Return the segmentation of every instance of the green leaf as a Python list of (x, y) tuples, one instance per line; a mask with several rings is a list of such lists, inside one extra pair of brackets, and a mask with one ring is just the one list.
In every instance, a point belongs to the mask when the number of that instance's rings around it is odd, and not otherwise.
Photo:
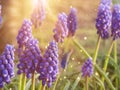
[(113, 2), (111, 3), (116, 4), (120, 4), (120, 1), (118, 0), (112, 0)]
[(108, 77), (100, 67), (96, 64), (94, 64), (95, 69), (104, 77), (107, 83), (111, 89), (111, 90), (115, 90), (115, 88), (112, 83)]
[(75, 89), (79, 82), (81, 78), (81, 74), (79, 74), (72, 86), (71, 90), (75, 90)]
[(7, 86), (5, 84), (4, 89), (5, 90), (9, 90)]
[(70, 81), (68, 80), (63, 90), (69, 90), (70, 85)]
[(39, 87), (39, 90), (43, 89), (42, 88), (42, 81), (40, 81), (39, 85), (38, 89)]
[(31, 79), (26, 83), (25, 90), (29, 90), (31, 85)]
[[(31, 78), (30, 80), (28, 80), (27, 84), (26, 82), (25, 90), (29, 90), (32, 83)], [(35, 79), (36, 78), (40, 75), (37, 75), (39, 74), (35, 75)]]
[(117, 63), (115, 63), (115, 61), (111, 56), (110, 58), (110, 62), (109, 62), (116, 70), (116, 74), (119, 79), (119, 83), (120, 81), (120, 69)]
[(75, 43), (76, 48), (77, 46), (80, 51), (82, 50), (82, 51), (87, 57), (91, 58), (91, 56), (89, 54), (84, 48), (77, 40), (73, 39), (72, 38), (74, 45)]
[(95, 75), (94, 74), (94, 78), (100, 83), (100, 87), (104, 88), (102, 89), (105, 90), (104, 84), (100, 78)]

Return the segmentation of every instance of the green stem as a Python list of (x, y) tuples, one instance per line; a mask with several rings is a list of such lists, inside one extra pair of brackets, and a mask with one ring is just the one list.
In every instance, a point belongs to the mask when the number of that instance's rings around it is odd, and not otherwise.
[(86, 90), (88, 90), (88, 77), (86, 75)]
[[(114, 58), (116, 65), (117, 63), (117, 41), (115, 41), (114, 46)], [(116, 74), (116, 80), (115, 78), (116, 86), (116, 90), (119, 90), (117, 89), (118, 87), (118, 79)], [(116, 72), (116, 67), (115, 70)]]
[(41, 80), (39, 86), (38, 90), (41, 90), (42, 88), (42, 82)]
[(66, 52), (69, 50), (70, 44), (71, 39), (69, 37), (64, 44), (65, 46), (64, 45), (65, 49), (65, 53)]
[(22, 75), (23, 77), (22, 73), (19, 77), (19, 85), (18, 83), (19, 87), (18, 85), (18, 90), (21, 90), (22, 82)]
[(97, 43), (94, 54), (93, 59), (93, 63), (96, 63), (96, 61), (98, 53), (99, 47), (100, 47), (101, 37), (99, 35)]
[[(109, 58), (113, 47), (114, 41), (112, 43), (106, 56), (103, 68), (103, 70), (105, 73), (108, 65)], [(104, 80), (103, 79), (103, 81), (104, 81)]]
[(25, 72), (22, 77), (22, 86), (21, 90), (25, 90), (26, 81), (26, 77)]
[[(111, 89), (111, 90), (115, 90), (115, 89), (109, 78), (107, 76), (103, 70), (102, 72), (102, 69), (96, 64), (94, 64), (95, 69), (104, 77), (108, 85)], [(101, 90), (102, 90), (102, 89), (101, 88)]]
[(31, 90), (35, 90), (35, 72), (33, 72), (32, 75), (32, 79)]
[[(105, 60), (103, 68), (103, 71), (106, 73), (107, 68), (109, 60), (110, 55), (113, 47), (114, 41), (112, 41), (111, 45), (107, 54)], [(104, 84), (104, 82), (105, 78), (102, 76), (102, 80)], [(102, 89), (103, 88), (99, 89), (102, 90)]]
[(46, 85), (42, 86), (42, 89), (40, 90), (45, 90), (45, 86)]
[(56, 88), (60, 75), (58, 75), (54, 86), (52, 90), (56, 90)]
[(78, 43), (75, 39), (72, 39), (74, 44), (81, 50), (85, 53), (84, 54), (90, 58), (91, 58), (91, 57), (88, 52), (84, 49), (82, 45)]

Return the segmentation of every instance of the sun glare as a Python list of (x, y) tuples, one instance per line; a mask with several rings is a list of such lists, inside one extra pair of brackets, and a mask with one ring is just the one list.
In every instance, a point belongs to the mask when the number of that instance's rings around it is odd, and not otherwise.
[(47, 0), (32, 0), (33, 6), (35, 6), (40, 3), (42, 3), (45, 7), (47, 4)]

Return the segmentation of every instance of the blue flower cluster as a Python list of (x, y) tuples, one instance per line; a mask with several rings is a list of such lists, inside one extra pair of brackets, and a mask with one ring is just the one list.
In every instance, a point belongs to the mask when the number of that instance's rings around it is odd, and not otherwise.
[(42, 80), (42, 85), (48, 84), (46, 85), (49, 87), (51, 87), (53, 81), (54, 82), (55, 81), (58, 73), (58, 50), (57, 43), (54, 41), (50, 42), (50, 43), (47, 49), (45, 54), (44, 55), (43, 59), (41, 63), (39, 63), (38, 68), (38, 73), (40, 73), (39, 79)]
[(120, 38), (120, 5), (119, 4), (115, 4), (113, 9), (112, 18), (112, 24), (111, 29), (112, 27), (112, 32), (113, 40), (117, 40), (116, 39)]
[(67, 22), (67, 15), (64, 13), (62, 13), (58, 15), (58, 20), (55, 27), (54, 32), (54, 38), (56, 42), (63, 42), (64, 41), (64, 37), (65, 39), (68, 35), (68, 31)]
[(111, 11), (111, 0), (102, 0), (98, 10), (98, 15), (97, 16), (96, 23), (97, 33), (101, 38), (106, 39), (109, 37), (109, 32), (111, 25), (112, 14)]
[(90, 77), (93, 73), (93, 66), (91, 58), (87, 58), (89, 59), (83, 64), (82, 69), (82, 76), (85, 77)]
[(61, 65), (61, 66), (64, 70), (66, 68), (68, 64), (68, 60), (67, 60), (69, 52), (68, 52), (64, 54), (62, 58)]
[(30, 78), (32, 73), (36, 71), (38, 63), (42, 60), (41, 53), (38, 45), (38, 41), (35, 39), (31, 39), (26, 43), (25, 50), (24, 49), (23, 53), (20, 58), (19, 63), (17, 66), (19, 70), (18, 71), (17, 73), (19, 74), (24, 73), (26, 74), (27, 78)]
[(32, 39), (32, 33), (31, 35), (32, 31), (32, 27), (31, 29), (32, 24), (30, 20), (25, 19), (23, 22), (23, 23), (18, 33), (17, 38), (17, 42), (19, 46), (19, 48), (22, 48), (31, 37)]
[(74, 36), (75, 32), (77, 28), (77, 10), (75, 8), (71, 8), (70, 11), (70, 12), (67, 18), (67, 23), (68, 29), (69, 31), (68, 36)]
[(31, 17), (31, 20), (35, 28), (38, 28), (42, 23), (43, 19), (45, 19), (45, 8), (44, 1), (46, 0), (38, 0), (38, 3), (35, 4), (37, 4), (34, 9)]
[(10, 83), (11, 79), (14, 75), (14, 52), (15, 50), (13, 46), (8, 44), (7, 44), (4, 50), (4, 51), (0, 57), (0, 87), (1, 89), (4, 85), (4, 83)]

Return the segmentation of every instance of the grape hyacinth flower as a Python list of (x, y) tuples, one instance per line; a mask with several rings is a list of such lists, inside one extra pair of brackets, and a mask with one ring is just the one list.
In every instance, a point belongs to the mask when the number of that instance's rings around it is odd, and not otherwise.
[(61, 66), (64, 70), (67, 66), (68, 64), (67, 58), (68, 54), (69, 53), (64, 53), (66, 54), (62, 57)]
[(13, 62), (14, 58), (14, 52), (15, 50), (13, 46), (8, 44), (7, 44), (4, 50), (4, 51), (0, 57), (0, 87), (1, 89), (4, 85), (4, 83), (5, 83), (9, 84), (11, 80), (11, 79), (14, 75), (14, 60)]
[(28, 79), (29, 78), (30, 78), (32, 73), (36, 71), (38, 63), (42, 60), (41, 53), (38, 45), (38, 41), (35, 39), (30, 39), (27, 43), (25, 47), (25, 50), (24, 50), (22, 55), (21, 56), (19, 60), (19, 64), (17, 65), (18, 69), (18, 73), (17, 71), (18, 74), (25, 73)]
[(44, 55), (43, 59), (41, 63), (39, 63), (38, 68), (38, 73), (40, 73), (39, 80), (42, 80), (42, 84), (43, 86), (47, 84), (48, 87), (51, 87), (52, 86), (52, 82), (54, 82), (56, 80), (58, 72), (58, 50), (57, 43), (54, 41), (50, 42), (50, 43)]
[(32, 38), (32, 27), (31, 29), (32, 24), (30, 20), (25, 19), (23, 22), (23, 23), (18, 33), (17, 38), (17, 43), (20, 45), (17, 47), (21, 48), (25, 45), (30, 38)]
[(115, 4), (114, 7), (112, 15), (112, 24), (111, 29), (112, 27), (112, 32), (113, 40), (115, 40), (119, 38), (120, 38), (120, 5), (119, 4)]
[(75, 32), (77, 28), (77, 10), (75, 8), (71, 8), (70, 11), (69, 16), (68, 14), (67, 20), (68, 32), (68, 36), (74, 36)]
[(109, 36), (109, 30), (111, 26), (111, 20), (112, 16), (111, 9), (111, 0), (102, 0), (100, 5), (98, 9), (98, 13), (96, 21), (97, 34), (103, 39), (107, 39)]
[(53, 29), (54, 34), (54, 38), (56, 42), (63, 42), (64, 41), (64, 37), (65, 39), (68, 35), (68, 31), (67, 22), (67, 15), (64, 13), (62, 13), (58, 15), (58, 20), (56, 24), (54, 31)]
[(88, 58), (86, 62), (83, 64), (82, 69), (82, 76), (85, 77), (90, 77), (93, 73), (93, 66), (91, 58)]
[(45, 18), (45, 13), (46, 15), (45, 10), (45, 0), (38, 0), (38, 1), (35, 6), (31, 17), (31, 20), (35, 28), (38, 28), (42, 23), (42, 22)]

